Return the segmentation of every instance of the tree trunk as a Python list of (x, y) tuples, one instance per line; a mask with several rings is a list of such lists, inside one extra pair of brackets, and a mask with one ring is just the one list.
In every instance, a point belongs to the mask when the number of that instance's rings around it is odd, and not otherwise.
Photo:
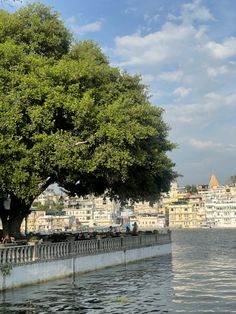
[(12, 237), (16, 238), (20, 238), (21, 236), (20, 228), (23, 220), (24, 218), (24, 216), (18, 215), (16, 216), (10, 215), (5, 218), (1, 217), (2, 219), (3, 230), (3, 234), (4, 238), (8, 238)]
[(10, 209), (7, 209), (1, 206), (0, 215), (0, 217), (2, 221), (3, 230), (3, 234), (4, 238), (8, 238), (12, 237), (17, 238), (21, 237), (21, 233), (20, 229), (23, 219), (29, 215), (30, 209), (31, 204), (26, 204), (25, 202), (18, 198), (13, 195), (11, 195)]

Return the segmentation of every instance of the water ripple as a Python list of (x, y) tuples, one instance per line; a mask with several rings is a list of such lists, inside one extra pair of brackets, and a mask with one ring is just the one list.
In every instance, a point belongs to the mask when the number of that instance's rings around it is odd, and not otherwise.
[(141, 314), (160, 313), (236, 313), (236, 276), (235, 261), (236, 257), (235, 246), (236, 230), (197, 230), (195, 231), (177, 231), (173, 233), (172, 255), (163, 256), (123, 266), (113, 267), (76, 277), (74, 282), (69, 278), (55, 282), (4, 292), (0, 297), (0, 314), (43, 314), (54, 313), (71, 314), (75, 313), (84, 314), (102, 314), (106, 313), (113, 314), (137, 313)]

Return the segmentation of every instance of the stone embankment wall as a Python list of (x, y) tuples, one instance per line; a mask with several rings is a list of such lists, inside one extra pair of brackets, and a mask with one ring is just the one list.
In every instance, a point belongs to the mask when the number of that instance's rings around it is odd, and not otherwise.
[(132, 262), (147, 258), (158, 256), (171, 253), (170, 234), (152, 234), (139, 236), (119, 238), (110, 238), (98, 240), (88, 240), (72, 242), (46, 244), (42, 244), (33, 246), (19, 246), (7, 248), (0, 248), (0, 266), (2, 270), (0, 274), (0, 290), (9, 289), (18, 287), (47, 281), (57, 279), (103, 268)]

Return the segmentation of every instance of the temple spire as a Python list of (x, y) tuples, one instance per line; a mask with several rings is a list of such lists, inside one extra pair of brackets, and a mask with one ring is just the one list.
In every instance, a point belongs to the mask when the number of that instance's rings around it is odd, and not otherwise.
[(215, 175), (213, 174), (212, 174), (208, 185), (209, 187), (210, 188), (219, 187), (220, 185)]

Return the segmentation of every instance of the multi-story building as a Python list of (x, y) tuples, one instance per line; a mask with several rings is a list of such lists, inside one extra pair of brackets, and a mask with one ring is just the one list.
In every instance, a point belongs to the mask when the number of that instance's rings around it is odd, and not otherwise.
[(94, 215), (94, 223), (99, 226), (99, 225), (103, 226), (108, 225), (106, 226), (120, 223), (120, 206), (119, 202), (102, 197), (94, 197), (93, 200), (95, 210)]
[(93, 221), (93, 225), (96, 226), (107, 227), (115, 224), (112, 218), (112, 212), (107, 210), (95, 210), (94, 212)]
[(206, 227), (236, 227), (236, 191), (235, 186), (221, 186), (218, 181), (215, 175), (212, 175), (208, 185), (208, 188), (203, 190), (199, 190), (199, 194), (201, 195), (204, 202), (204, 207), (206, 215)]
[(200, 196), (191, 196), (187, 198), (178, 199), (177, 201), (173, 202), (169, 205), (169, 227), (174, 228), (200, 228), (205, 222), (205, 214), (204, 205)]
[(102, 197), (95, 197), (91, 195), (85, 198), (79, 197), (81, 198), (75, 197), (72, 198), (68, 196), (65, 200), (65, 207), (63, 211), (68, 215), (75, 217), (76, 221), (79, 225), (91, 227), (96, 226), (106, 226), (108, 227), (113, 224), (116, 224), (119, 211), (118, 203), (109, 200)]
[(45, 232), (57, 232), (70, 230), (70, 231), (74, 229), (75, 223), (74, 218), (73, 216), (63, 215), (58, 216), (56, 215), (46, 215), (46, 211), (39, 211), (35, 210), (30, 213), (31, 214), (27, 217), (28, 218), (22, 222), (21, 229), (22, 233), (28, 233), (32, 232), (35, 233), (40, 232), (44, 233)]
[(131, 229), (135, 221), (136, 222), (138, 226), (138, 230), (142, 231), (155, 230), (166, 227), (166, 220), (165, 215), (159, 214), (154, 215), (154, 214), (145, 214), (141, 215), (131, 216), (130, 221), (130, 223)]
[(134, 213), (139, 214), (157, 214), (159, 211), (159, 203), (157, 202), (152, 205), (152, 206), (148, 203), (150, 202), (140, 202), (138, 203), (134, 203), (133, 207)]
[(62, 195), (62, 193), (60, 194), (56, 194), (54, 190), (50, 188), (48, 188), (35, 199), (35, 202), (44, 205), (51, 205), (58, 202)]
[(80, 230), (84, 227), (108, 227), (112, 225), (122, 224), (132, 228), (132, 224), (136, 221), (139, 226), (139, 230), (152, 230), (162, 228), (166, 226), (173, 228), (197, 228), (209, 226), (214, 227), (235, 227), (236, 186), (220, 186), (216, 176), (212, 175), (208, 185), (197, 185), (198, 194), (192, 195), (186, 192), (185, 188), (179, 188), (177, 184), (173, 183), (168, 194), (163, 194), (161, 199), (152, 206), (147, 202), (134, 203), (124, 208), (118, 203), (102, 197), (95, 197), (91, 195), (87, 197), (69, 197), (65, 195), (56, 195), (53, 190), (47, 189), (36, 201), (46, 205), (62, 201), (64, 207), (62, 216), (51, 216), (42, 211), (32, 211), (27, 220), (27, 226), (28, 231), (51, 230), (55, 229), (60, 230)]
[(236, 198), (228, 198), (224, 199), (210, 199), (205, 202), (206, 218), (206, 224), (208, 227), (223, 228), (235, 228), (236, 226)]
[(166, 227), (167, 226), (168, 218), (166, 209), (163, 205), (161, 201), (157, 202), (156, 202), (151, 206), (148, 202), (144, 202), (134, 203), (133, 207), (133, 216), (131, 216), (131, 225), (136, 221), (139, 227), (139, 230), (154, 230)]
[(93, 221), (94, 205), (93, 201), (89, 198), (67, 197), (65, 200), (64, 204), (65, 206), (63, 210), (64, 214), (71, 217), (74, 217), (77, 227), (77, 229), (81, 228), (81, 226), (85, 226), (90, 227), (93, 225)]

